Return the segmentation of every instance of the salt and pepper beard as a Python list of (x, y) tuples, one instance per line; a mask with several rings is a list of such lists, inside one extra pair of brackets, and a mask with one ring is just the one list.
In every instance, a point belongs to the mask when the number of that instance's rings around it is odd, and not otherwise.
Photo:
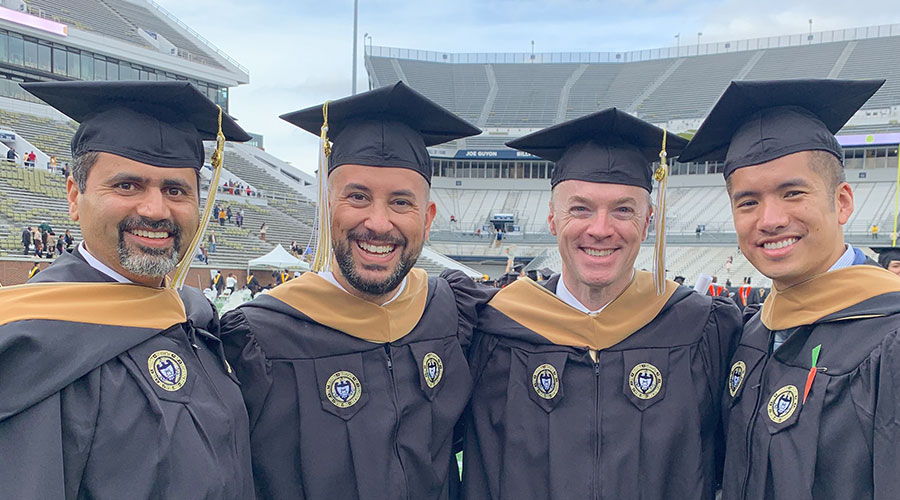
[[(333, 240), (333, 250), (335, 258), (343, 276), (352, 287), (368, 295), (375, 296), (384, 295), (396, 289), (416, 263), (423, 246), (413, 249), (408, 248), (408, 240), (403, 237), (397, 237), (389, 235), (379, 235), (370, 231), (365, 232), (352, 232), (348, 233), (346, 240)], [(357, 240), (397, 245), (403, 249), (399, 261), (389, 276), (381, 281), (365, 280), (357, 270), (352, 254), (351, 244)], [(362, 266), (367, 270), (379, 270), (380, 266)]]
[[(170, 220), (155, 221), (142, 217), (128, 217), (118, 224), (119, 237), (117, 247), (119, 262), (124, 269), (137, 276), (155, 277), (162, 278), (175, 269), (179, 261), (179, 256), (181, 248), (181, 228)], [(173, 238), (173, 245), (168, 248), (152, 248), (139, 245), (133, 246), (127, 245), (124, 238), (124, 232), (137, 228), (142, 228), (169, 232)]]

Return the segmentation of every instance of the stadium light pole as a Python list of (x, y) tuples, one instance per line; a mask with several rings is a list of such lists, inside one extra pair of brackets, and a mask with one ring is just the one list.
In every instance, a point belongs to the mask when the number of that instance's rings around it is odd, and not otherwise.
[(353, 34), (353, 44), (352, 57), (353, 61), (352, 70), (352, 95), (357, 94), (357, 46), (358, 24), (358, 0), (354, 0)]

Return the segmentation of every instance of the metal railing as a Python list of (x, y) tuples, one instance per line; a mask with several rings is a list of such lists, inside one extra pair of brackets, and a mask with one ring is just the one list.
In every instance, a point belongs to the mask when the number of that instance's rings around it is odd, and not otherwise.
[(249, 75), (249, 70), (194, 30), (188, 26), (164, 8), (152, 0), (145, 0), (149, 5), (157, 10), (168, 19), (175, 23), (194, 37), (200, 41), (210, 49), (244, 73)]
[(510, 64), (533, 63), (620, 63), (748, 51), (887, 37), (900, 35), (900, 23), (817, 32), (698, 44), (685, 43), (675, 46), (631, 51), (589, 52), (499, 53), (457, 53), (377, 46), (365, 46), (366, 56), (382, 57), (454, 64)]

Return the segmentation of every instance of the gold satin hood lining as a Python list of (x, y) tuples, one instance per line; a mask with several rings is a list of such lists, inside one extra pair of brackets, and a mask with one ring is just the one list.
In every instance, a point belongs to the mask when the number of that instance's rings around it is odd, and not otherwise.
[(857, 265), (825, 273), (780, 291), (773, 285), (771, 292), (763, 303), (760, 317), (763, 323), (769, 330), (783, 330), (811, 324), (825, 317), (885, 293), (900, 291), (900, 277), (882, 268), (868, 265)]
[(613, 346), (650, 323), (658, 314), (677, 289), (679, 284), (666, 279), (664, 293), (657, 295), (652, 273), (644, 271), (636, 271), (633, 280), (620, 296), (595, 315), (589, 315), (571, 307), (545, 288), (530, 280), (517, 280), (496, 294), (489, 305), (516, 322), (556, 344), (600, 350)]
[(285, 303), (318, 323), (358, 338), (372, 342), (385, 343), (396, 341), (413, 330), (423, 315), (427, 298), (428, 278), (426, 272), (415, 267), (408, 273), (406, 287), (395, 300), (383, 306), (378, 305), (352, 295), (312, 272), (305, 273), (299, 277), (273, 289), (269, 295)]

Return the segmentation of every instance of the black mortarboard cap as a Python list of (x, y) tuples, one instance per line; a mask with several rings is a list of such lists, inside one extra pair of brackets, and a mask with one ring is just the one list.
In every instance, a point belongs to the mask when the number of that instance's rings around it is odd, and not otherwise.
[(704, 161), (725, 161), (724, 176), (728, 177), (735, 169), (764, 163), (796, 152), (817, 150), (831, 153), (841, 159), (842, 149), (834, 136), (866, 101), (881, 87), (885, 80), (794, 79), (786, 80), (733, 81), (719, 99), (679, 159), (681, 162)]
[(871, 250), (878, 254), (878, 264), (886, 269), (891, 261), (900, 260), (900, 247), (871, 247)]
[[(551, 187), (565, 180), (580, 180), (589, 182), (634, 185), (652, 191), (653, 173), (652, 164), (658, 161), (662, 145), (664, 130), (615, 108), (609, 108), (604, 110), (552, 126), (508, 142), (507, 146), (526, 152), (556, 163), (551, 180)], [(667, 134), (667, 153), (670, 158), (676, 156), (688, 141), (674, 134)]]
[[(201, 169), (204, 162), (203, 140), (216, 140), (219, 108), (192, 84), (184, 81), (68, 81), (57, 82), (23, 83), (22, 87), (80, 124), (70, 146), (74, 157), (87, 152), (106, 152), (158, 167), (187, 168)], [(221, 129), (227, 140), (244, 142), (252, 138), (230, 117), (223, 112)]]
[[(440, 144), (460, 138), (479, 134), (480, 130), (400, 81), (395, 84), (327, 103), (328, 123), (328, 138), (333, 142), (328, 167), (329, 173), (339, 166), (346, 164), (355, 164), (368, 166), (409, 168), (418, 172), (430, 182), (431, 174), (431, 162), (426, 147)], [(279, 116), (284, 120), (315, 135), (319, 135), (323, 124), (323, 104)]]

